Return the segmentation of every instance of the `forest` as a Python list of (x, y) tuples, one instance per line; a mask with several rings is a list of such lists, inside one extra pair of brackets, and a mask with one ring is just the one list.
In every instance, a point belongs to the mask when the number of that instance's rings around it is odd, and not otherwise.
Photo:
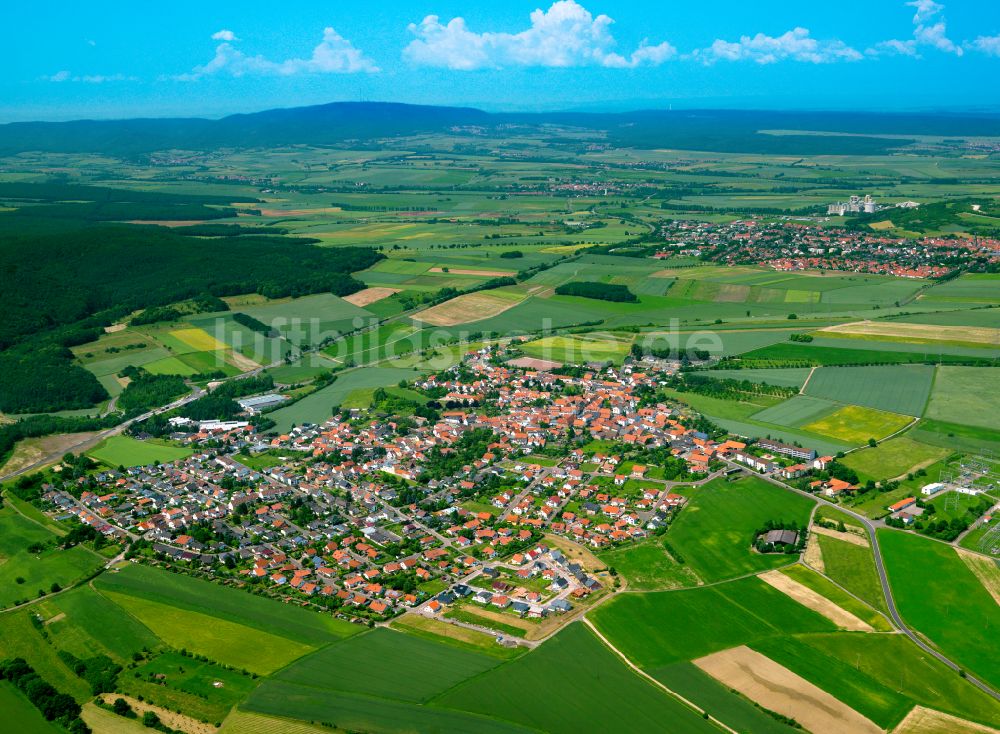
[(615, 302), (637, 302), (637, 297), (625, 285), (594, 282), (577, 281), (567, 283), (557, 286), (555, 290), (556, 294), (582, 297)]
[[(139, 309), (154, 309), (188, 299), (217, 302), (219, 296), (253, 293), (275, 298), (327, 292), (343, 296), (365, 287), (350, 274), (369, 267), (384, 257), (370, 247), (319, 248), (310, 239), (254, 234), (204, 240), (161, 227), (94, 222), (86, 218), (63, 218), (66, 204), (38, 203), (15, 212), (0, 213), (0, 228), (6, 235), (0, 242), (0, 271), (4, 276), (4, 319), (0, 321), (0, 365), (6, 378), (0, 383), (0, 411), (12, 413), (40, 412), (88, 407), (108, 397), (93, 375), (74, 365), (68, 347), (95, 339), (103, 328)], [(42, 201), (53, 192), (52, 187), (22, 185), (0, 185), (0, 200), (33, 195)], [(143, 207), (188, 207), (172, 198), (166, 203), (157, 201), (128, 204), (132, 217), (141, 219)], [(113, 191), (92, 187), (55, 187), (58, 195), (97, 196), (89, 191)], [(195, 197), (192, 206), (204, 207), (203, 198)]]

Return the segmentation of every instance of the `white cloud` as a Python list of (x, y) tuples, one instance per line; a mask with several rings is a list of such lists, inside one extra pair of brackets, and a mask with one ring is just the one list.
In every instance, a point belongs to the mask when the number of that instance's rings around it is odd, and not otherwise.
[(54, 74), (41, 78), (47, 81), (59, 83), (66, 82), (97, 84), (108, 82), (127, 81), (137, 81), (138, 77), (124, 75), (120, 73), (108, 75), (73, 75), (69, 70), (62, 70)]
[(438, 15), (428, 15), (419, 23), (409, 24), (409, 30), (415, 37), (404, 50), (403, 56), (414, 65), (463, 70), (511, 67), (557, 67), (602, 66), (612, 68), (632, 68), (643, 65), (658, 65), (676, 55), (676, 49), (666, 41), (653, 46), (644, 42), (628, 56), (613, 51), (616, 42), (610, 31), (613, 20), (604, 13), (595, 17), (574, 0), (557, 0), (546, 12), (538, 8), (530, 14), (530, 28), (517, 33), (489, 32), (479, 33), (469, 30), (463, 17), (455, 17), (443, 25)]
[(856, 61), (862, 59), (862, 54), (838, 39), (820, 40), (812, 38), (808, 29), (799, 26), (776, 37), (760, 33), (753, 36), (741, 36), (739, 41), (732, 42), (717, 38), (709, 47), (695, 51), (691, 56), (708, 64), (718, 61), (753, 61), (759, 64), (769, 64), (785, 60), (790, 60), (811, 63), (829, 63), (841, 61)]
[(213, 34), (212, 39), (224, 41), (216, 47), (215, 56), (205, 64), (194, 68), (191, 72), (175, 76), (172, 79), (183, 81), (193, 81), (208, 75), (225, 73), (233, 76), (258, 75), (269, 75), (288, 76), (305, 73), (338, 73), (377, 72), (380, 68), (348, 40), (339, 35), (331, 26), (324, 29), (322, 41), (313, 49), (310, 58), (292, 58), (282, 61), (273, 61), (260, 55), (250, 56), (237, 49), (232, 43), (239, 40), (231, 31), (223, 30)]
[(914, 25), (913, 38), (904, 40), (894, 39), (881, 42), (866, 50), (867, 54), (875, 56), (884, 55), (901, 55), (919, 58), (919, 47), (931, 47), (943, 52), (963, 56), (963, 48), (948, 38), (946, 22), (942, 14), (945, 6), (932, 0), (913, 0), (905, 4), (916, 9), (912, 21)]
[(1000, 57), (1000, 35), (994, 36), (979, 36), (973, 41), (966, 45), (972, 49), (991, 56), (996, 56)]

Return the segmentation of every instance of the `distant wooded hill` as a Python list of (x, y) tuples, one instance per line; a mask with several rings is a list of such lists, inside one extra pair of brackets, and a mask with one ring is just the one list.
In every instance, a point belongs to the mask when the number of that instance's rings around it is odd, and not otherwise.
[[(373, 141), (384, 137), (441, 132), (472, 126), (485, 128), (485, 134), (504, 134), (500, 126), (517, 125), (539, 128), (545, 125), (559, 125), (604, 132), (609, 143), (629, 147), (790, 154), (876, 154), (912, 142), (905, 139), (876, 137), (880, 135), (996, 135), (1000, 130), (1000, 116), (993, 114), (931, 114), (707, 110), (650, 110), (620, 113), (555, 112), (549, 113), (490, 113), (472, 108), (376, 103), (337, 103), (233, 115), (217, 120), (182, 118), (13, 123), (0, 126), (0, 156), (24, 151), (85, 152), (126, 155), (173, 149), (207, 150), (225, 147), (250, 148), (297, 144), (329, 145), (348, 141)], [(761, 130), (819, 131), (863, 134), (870, 137), (764, 134)]]

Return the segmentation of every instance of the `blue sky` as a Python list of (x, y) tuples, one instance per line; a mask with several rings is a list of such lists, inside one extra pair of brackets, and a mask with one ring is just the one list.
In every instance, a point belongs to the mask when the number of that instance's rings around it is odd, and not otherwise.
[(719, 0), (635, 2), (596, 0), (457, 2), (450, 0), (412, 0), (405, 2), (205, 0), (164, 3), (60, 2), (19, 3), (5, 10), (4, 74), (0, 84), (0, 121), (176, 115), (219, 116), (234, 112), (356, 99), (468, 105), (501, 110), (697, 107), (901, 109), (1000, 109), (1000, 2), (989, 0), (870, 0), (862, 4), (765, 0)]

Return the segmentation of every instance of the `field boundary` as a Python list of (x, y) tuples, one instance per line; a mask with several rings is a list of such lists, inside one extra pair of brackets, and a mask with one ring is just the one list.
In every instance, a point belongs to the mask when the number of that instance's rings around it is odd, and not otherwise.
[(600, 641), (626, 664), (633, 672), (653, 685), (703, 716), (707, 716), (707, 719), (722, 729), (733, 734), (739, 733), (701, 708), (696, 704), (671, 689), (664, 684), (647, 673), (630, 660), (627, 656), (611, 643), (585, 615), (580, 619)]

